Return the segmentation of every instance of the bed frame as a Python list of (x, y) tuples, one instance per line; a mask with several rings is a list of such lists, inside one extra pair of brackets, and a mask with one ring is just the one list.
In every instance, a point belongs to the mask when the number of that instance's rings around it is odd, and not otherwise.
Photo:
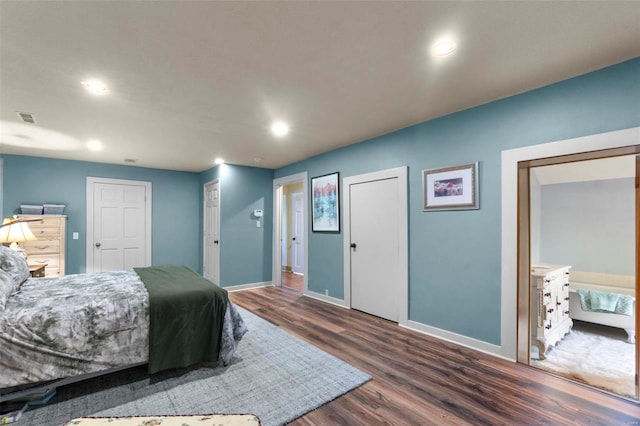
[(37, 382), (0, 389), (0, 403), (17, 400), (30, 401), (40, 399), (54, 392), (59, 387), (71, 384), (92, 378), (101, 376), (136, 367), (142, 366), (148, 364), (144, 362), (88, 373), (42, 382)]
[[(637, 301), (635, 293), (635, 277), (633, 276), (587, 272), (571, 270), (570, 279), (570, 317), (575, 320), (579, 320), (612, 327), (621, 328), (625, 330), (628, 336), (627, 342), (631, 343), (635, 343), (635, 321), (636, 317)], [(579, 289), (601, 291), (629, 295), (634, 297), (633, 308), (633, 312), (631, 316), (610, 313), (583, 311), (581, 307), (580, 298), (578, 292)]]

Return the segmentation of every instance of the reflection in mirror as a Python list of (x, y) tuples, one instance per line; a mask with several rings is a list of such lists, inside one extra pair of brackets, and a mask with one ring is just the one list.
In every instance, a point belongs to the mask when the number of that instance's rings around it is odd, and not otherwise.
[(636, 350), (635, 346), (636, 294), (635, 272), (636, 262), (635, 155), (624, 156), (530, 168), (529, 178), (530, 220), (530, 263), (531, 267), (530, 292), (531, 365), (562, 376), (627, 397), (635, 398)]

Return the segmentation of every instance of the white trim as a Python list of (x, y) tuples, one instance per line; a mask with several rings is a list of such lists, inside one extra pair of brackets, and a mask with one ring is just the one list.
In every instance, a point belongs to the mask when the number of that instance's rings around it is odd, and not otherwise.
[(217, 223), (213, 225), (216, 227), (219, 240), (217, 255), (215, 260), (218, 277), (218, 283), (213, 283), (221, 287), (222, 287), (221, 277), (220, 262), (221, 240), (220, 236), (221, 232), (220, 226), (221, 206), (221, 182), (220, 177), (203, 184), (203, 220), (202, 224), (203, 240), (203, 277), (204, 275), (204, 269), (206, 261), (206, 238), (205, 231), (206, 199), (206, 194), (207, 186), (210, 185), (218, 184), (218, 208)]
[(318, 300), (327, 303), (335, 305), (347, 309), (352, 309), (347, 305), (345, 304), (344, 300), (324, 295), (323, 294), (311, 291), (304, 291), (303, 296)]
[(500, 357), (506, 360), (513, 361), (500, 355), (500, 346), (495, 345), (482, 341), (434, 327), (426, 325), (422, 323), (410, 320), (407, 325), (406, 328), (413, 331), (428, 335), (432, 337), (446, 341), (491, 355)]
[(90, 273), (95, 271), (93, 261), (93, 248), (94, 244), (93, 231), (93, 220), (94, 184), (99, 183), (120, 185), (143, 186), (145, 189), (145, 220), (146, 224), (145, 235), (146, 239), (145, 244), (145, 266), (151, 266), (152, 262), (152, 183), (147, 181), (140, 181), (106, 178), (92, 177), (88, 176), (86, 183), (86, 257), (86, 272)]
[(302, 181), (303, 205), (303, 236), (304, 240), (303, 247), (304, 254), (303, 267), (303, 288), (306, 293), (308, 286), (308, 252), (309, 230), (308, 213), (309, 203), (305, 200), (309, 200), (308, 189), (308, 175), (306, 171), (299, 173), (279, 178), (273, 180), (273, 199), (272, 266), (272, 280), (275, 286), (280, 286), (282, 269), (281, 224), (280, 218), (281, 214), (281, 202), (282, 186), (291, 183)]
[(516, 360), (517, 352), (517, 278), (518, 204), (518, 162), (543, 158), (636, 145), (640, 143), (640, 126), (628, 129), (622, 130), (514, 149), (502, 151), (502, 223), (501, 296), (501, 345), (498, 355), (507, 359)]
[(272, 281), (268, 281), (266, 282), (260, 282), (237, 285), (235, 285), (226, 287), (222, 287), (229, 292), (241, 291), (259, 288), (271, 287), (275, 286), (274, 285)]
[(408, 300), (409, 296), (408, 281), (408, 219), (407, 166), (395, 168), (342, 178), (342, 182), (344, 206), (343, 213), (344, 232), (343, 237), (343, 252), (344, 268), (343, 272), (344, 290), (344, 304), (351, 308), (351, 273), (350, 223), (348, 219), (350, 208), (350, 196), (349, 185), (378, 180), (398, 178), (399, 206), (399, 257), (401, 268), (398, 276), (399, 294), (399, 317), (398, 324), (406, 326), (408, 319)]
[(4, 183), (3, 185), (4, 179), (4, 170), (3, 163), (4, 159), (0, 157), (0, 219), (4, 218), (3, 213), (3, 201), (4, 197), (3, 193)]

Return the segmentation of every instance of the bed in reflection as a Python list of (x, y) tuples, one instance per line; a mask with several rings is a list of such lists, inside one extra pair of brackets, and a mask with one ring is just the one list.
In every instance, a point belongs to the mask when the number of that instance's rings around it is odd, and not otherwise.
[(622, 275), (577, 271), (572, 271), (570, 278), (570, 318), (602, 325), (624, 329), (627, 334), (629, 343), (635, 343), (636, 326), (635, 322), (636, 316), (636, 310), (635, 277), (628, 275)]

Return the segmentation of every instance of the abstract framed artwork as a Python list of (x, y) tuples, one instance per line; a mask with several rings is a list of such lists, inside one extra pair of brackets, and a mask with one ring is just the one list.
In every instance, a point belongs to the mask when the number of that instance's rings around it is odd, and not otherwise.
[(340, 233), (340, 205), (339, 182), (339, 172), (311, 178), (312, 216), (312, 232), (327, 232)]
[(479, 192), (478, 169), (478, 162), (454, 166), (434, 169), (423, 170), (423, 179), (424, 211), (447, 210), (456, 210), (479, 209)]

